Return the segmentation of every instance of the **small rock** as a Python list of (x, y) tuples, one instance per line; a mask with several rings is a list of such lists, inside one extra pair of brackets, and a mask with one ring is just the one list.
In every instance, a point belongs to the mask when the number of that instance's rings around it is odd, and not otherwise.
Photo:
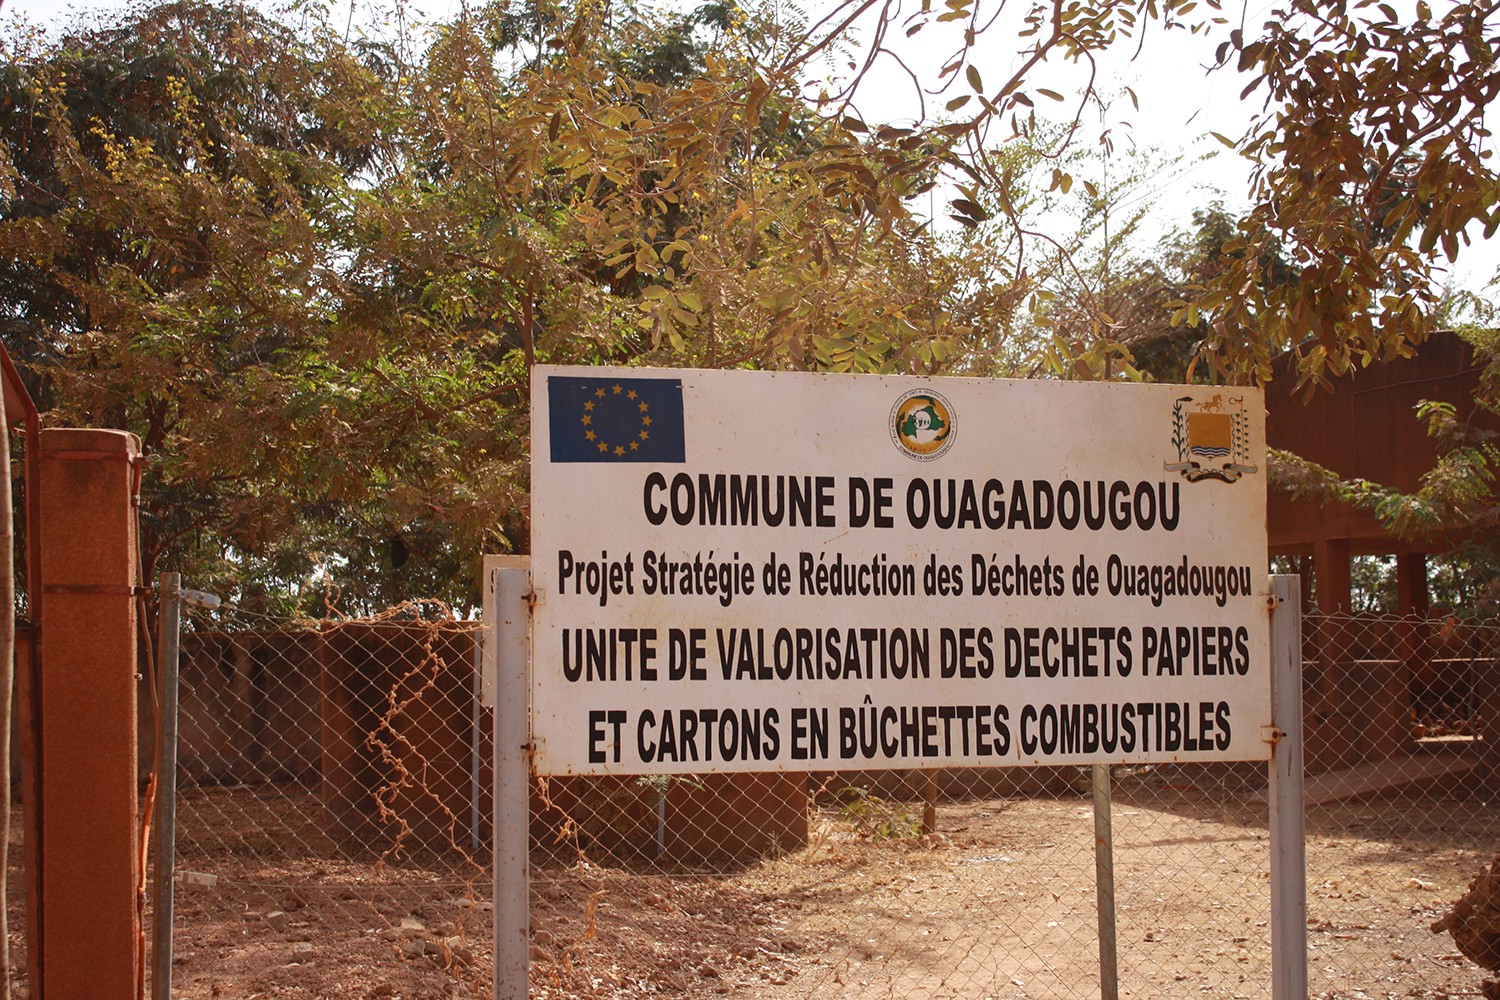
[(400, 930), (396, 928), (386, 928), (380, 932), (380, 936), (385, 940), (393, 942), (401, 940), (403, 936)]
[(555, 941), (553, 936), (548, 930), (536, 930), (533, 935), (533, 940), (535, 944), (544, 946), (550, 945)]
[(266, 916), (265, 911), (257, 910), (247, 910), (242, 912), (241, 916), (245, 921), (249, 922), (262, 921)]
[(751, 917), (751, 923), (758, 925), (768, 925), (771, 921), (769, 917), (761, 914), (756, 914)]
[(288, 913), (278, 910), (265, 914), (264, 921), (274, 932), (281, 933), (287, 929), (289, 922)]
[(551, 955), (548, 950), (536, 945), (531, 945), (529, 953), (531, 961), (551, 961)]
[(716, 979), (720, 977), (720, 973), (713, 965), (704, 964), (699, 971), (700, 976), (707, 979)]
[(426, 954), (425, 943), (421, 941), (406, 941), (401, 946), (402, 954), (409, 958), (419, 958)]
[(399, 927), (402, 934), (409, 938), (414, 938), (425, 934), (427, 929), (423, 922), (413, 917), (406, 917), (401, 920)]
[(285, 940), (292, 942), (307, 942), (313, 940), (313, 931), (309, 928), (302, 928), (289, 930), (285, 935)]
[(295, 963), (304, 963), (312, 960), (315, 956), (315, 946), (309, 942), (297, 942), (292, 945), (291, 954), (291, 961)]
[(437, 955), (439, 956), (443, 954), (443, 946), (440, 942), (426, 938), (422, 943), (425, 955)]
[(463, 939), (457, 936), (451, 936), (444, 939), (444, 944), (447, 949), (453, 964), (467, 966), (473, 964), (473, 955), (471, 949), (464, 943)]

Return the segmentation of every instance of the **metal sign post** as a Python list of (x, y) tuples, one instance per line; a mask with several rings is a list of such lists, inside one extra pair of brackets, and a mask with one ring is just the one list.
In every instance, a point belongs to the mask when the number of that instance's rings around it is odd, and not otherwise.
[(1274, 732), (1267, 734), (1274, 746), (1269, 779), (1270, 808), (1272, 969), (1274, 1000), (1301, 1000), (1307, 996), (1306, 855), (1304, 833), (1301, 626), (1301, 579), (1294, 575), (1273, 575), (1269, 613), (1271, 618)]
[(1116, 939), (1116, 919), (1113, 853), (1110, 764), (1093, 764), (1092, 769), (1092, 787), (1096, 846), (1096, 893), (1098, 913), (1099, 949), (1102, 1000), (1118, 1000), (1118, 969)]
[(494, 1000), (524, 1000), (528, 997), (529, 925), (529, 749), (528, 672), (531, 576), (517, 559), (515, 564), (492, 569), (486, 587), (493, 595), (494, 661), (496, 669), (494, 692)]

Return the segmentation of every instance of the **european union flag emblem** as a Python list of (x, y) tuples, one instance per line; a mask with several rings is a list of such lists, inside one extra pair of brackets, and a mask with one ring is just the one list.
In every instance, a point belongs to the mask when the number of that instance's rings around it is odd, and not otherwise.
[(548, 376), (551, 461), (555, 463), (598, 462), (663, 463), (685, 463), (683, 396), (680, 378), (611, 378)]

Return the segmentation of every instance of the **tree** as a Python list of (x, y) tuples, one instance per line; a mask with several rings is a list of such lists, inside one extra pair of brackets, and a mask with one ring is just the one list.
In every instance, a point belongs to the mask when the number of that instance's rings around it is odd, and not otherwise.
[[(1241, 150), (1261, 159), (1256, 206), (1244, 220), (1208, 213), (1194, 242), (1159, 257), (1160, 285), (1120, 284), (1120, 267), (1078, 267), (1079, 239), (1038, 226), (1037, 208), (1071, 191), (1080, 118), (1053, 127), (1030, 110), (1052, 96), (1033, 76), (1047, 59), (1088, 63), (1147, 26), (1223, 33), (1214, 5), (1195, 17), (1192, 2), (1031, 3), (1015, 70), (987, 88), (973, 54), (987, 24), (966, 0), (900, 17), (893, 3), (849, 0), (810, 26), (759, 8), (558, 5), (470, 6), (426, 35), (351, 43), (316, 19), (294, 32), (245, 9), (184, 3), (144, 8), (51, 45), (18, 48), (0, 76), (7, 188), (0, 209), (0, 320), (52, 418), (139, 431), (154, 461), (145, 508), (147, 576), (169, 566), (232, 594), (254, 575), (284, 581), (263, 597), (317, 607), (330, 579), (355, 603), (384, 603), (423, 590), (466, 602), (466, 552), (525, 547), (527, 373), (537, 361), (784, 367), (855, 371), (1141, 377), (1140, 358), (1175, 376), (1241, 381), (1267, 378), (1272, 355), (1296, 350), (1309, 385), (1349, 364), (1398, 355), (1420, 341), (1440, 300), (1429, 279), (1435, 253), (1456, 254), (1468, 221), (1494, 222), (1494, 179), (1478, 148), (1491, 78), (1486, 8), (1464, 5), (1402, 24), (1381, 7), (1333, 8), (1305, 1), (1270, 20), (1258, 38), (1232, 32), (1220, 50), (1271, 103)], [(817, 59), (850, 59), (853, 82), (890, 51), (888, 29), (935, 31), (946, 24), (962, 39), (933, 89), (954, 91), (941, 114), (907, 128), (863, 122), (834, 87), (804, 99), (807, 72)], [(938, 231), (911, 207), (938, 184), (957, 180), (947, 206), (960, 231)], [(876, 26), (862, 55), (849, 41), (862, 22)]]
[(134, 11), (125, 21), (18, 53), (6, 69), (1, 125), (15, 183), (0, 212), (0, 287), (9, 345), (31, 374), (52, 420), (129, 428), (141, 434), (152, 463), (143, 510), (145, 576), (170, 567), (256, 608), (318, 610), (333, 583), (348, 607), (374, 607), (420, 592), (469, 603), (474, 553), (525, 547), (527, 372), (538, 360), (936, 372), (953, 363), (996, 365), (1015, 295), (985, 274), (997, 242), (946, 243), (923, 228), (905, 204), (930, 181), (929, 139), (887, 133), (864, 140), (861, 123), (819, 117), (755, 73), (767, 26), (709, 7), (688, 16), (531, 8), (523, 20), (499, 5), (464, 13), (415, 54), (382, 43), (351, 46), (319, 24), (296, 32), (239, 9), (173, 4)]
[[(820, 21), (778, 66), (779, 73), (799, 67), (862, 25), (870, 42), (844, 90), (823, 95), (828, 106), (842, 108), (875, 65), (902, 66), (890, 32), (950, 29), (961, 37), (928, 94), (958, 92), (945, 106), (969, 116), (957, 122), (928, 121), (920, 131), (962, 140), (962, 148), (934, 153), (934, 161), (957, 165), (1010, 214), (1003, 195), (1012, 175), (989, 154), (995, 130), (1036, 136), (1035, 100), (1063, 97), (1038, 85), (1036, 75), (1047, 62), (1080, 64), (1086, 75), (1078, 111), (1098, 97), (1090, 71), (1103, 51), (1127, 43), (1149, 54), (1148, 26), (1220, 37), (1218, 71), (1247, 73), (1246, 97), (1263, 96), (1266, 109), (1242, 141), (1223, 140), (1256, 162), (1251, 209), (1236, 225), (1221, 271), (1177, 301), (1174, 321), (1194, 326), (1202, 318), (1217, 335), (1205, 344), (1204, 362), (1216, 379), (1268, 380), (1272, 355), (1297, 352), (1300, 378), (1319, 385), (1327, 373), (1407, 353), (1426, 335), (1442, 299), (1433, 275), (1439, 256), (1455, 260), (1472, 222), (1491, 234), (1499, 224), (1497, 175), (1486, 158), (1484, 110), (1495, 93), (1496, 7), (1480, 3), (1456, 3), (1437, 16), (1425, 2), (1404, 22), (1388, 4), (1299, 0), (1273, 13), (1257, 34), (1229, 28), (1216, 3), (1103, 0), (1085, 4), (1038, 0), (1027, 5), (1010, 74), (986, 84), (976, 54), (980, 39), (1010, 26), (965, 0), (904, 14), (893, 2), (847, 0)], [(1066, 190), (1074, 180), (1060, 159), (1084, 129), (1077, 113), (1054, 151), (1053, 188)], [(1265, 271), (1269, 255), (1282, 258), (1298, 272), (1284, 283)], [(1100, 337), (1071, 349), (1075, 353), (1122, 351)], [(1079, 368), (1063, 362), (1058, 371), (1081, 375)]]
[[(363, 238), (357, 220), (359, 186), (396, 151), (378, 125), (393, 99), (377, 57), (360, 58), (325, 31), (300, 36), (243, 8), (172, 4), (138, 11), (124, 23), (66, 38), (48, 49), (18, 53), (3, 71), (0, 125), (14, 173), (0, 219), (7, 251), (0, 267), (7, 345), (32, 374), (51, 421), (135, 430), (151, 459), (142, 511), (143, 576), (170, 566), (232, 593), (235, 564), (257, 559), (286, 562), (275, 546), (291, 538), (322, 545), (300, 556), (305, 577), (323, 552), (333, 564), (360, 571), (372, 532), (396, 546), (407, 510), (439, 511), (418, 524), (408, 550), (467, 521), (443, 515), (460, 505), (504, 505), (506, 485), (473, 490), (462, 459), (502, 437), (462, 406), (493, 378), (472, 352), (440, 354), (432, 337), (373, 343), (365, 290), (350, 285), (344, 266)], [(454, 565), (424, 581), (451, 580)]]

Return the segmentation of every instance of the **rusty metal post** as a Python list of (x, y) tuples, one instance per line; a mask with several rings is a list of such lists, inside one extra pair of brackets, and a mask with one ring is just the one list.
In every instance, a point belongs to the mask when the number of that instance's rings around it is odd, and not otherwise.
[(37, 681), (38, 832), (40, 930), (33, 996), (54, 1000), (135, 998), (143, 987), (138, 795), (137, 722), (137, 566), (136, 507), (140, 447), (135, 435), (113, 430), (47, 429), (40, 434), (39, 495), (27, 502), (40, 502), (41, 619), (46, 625)]

